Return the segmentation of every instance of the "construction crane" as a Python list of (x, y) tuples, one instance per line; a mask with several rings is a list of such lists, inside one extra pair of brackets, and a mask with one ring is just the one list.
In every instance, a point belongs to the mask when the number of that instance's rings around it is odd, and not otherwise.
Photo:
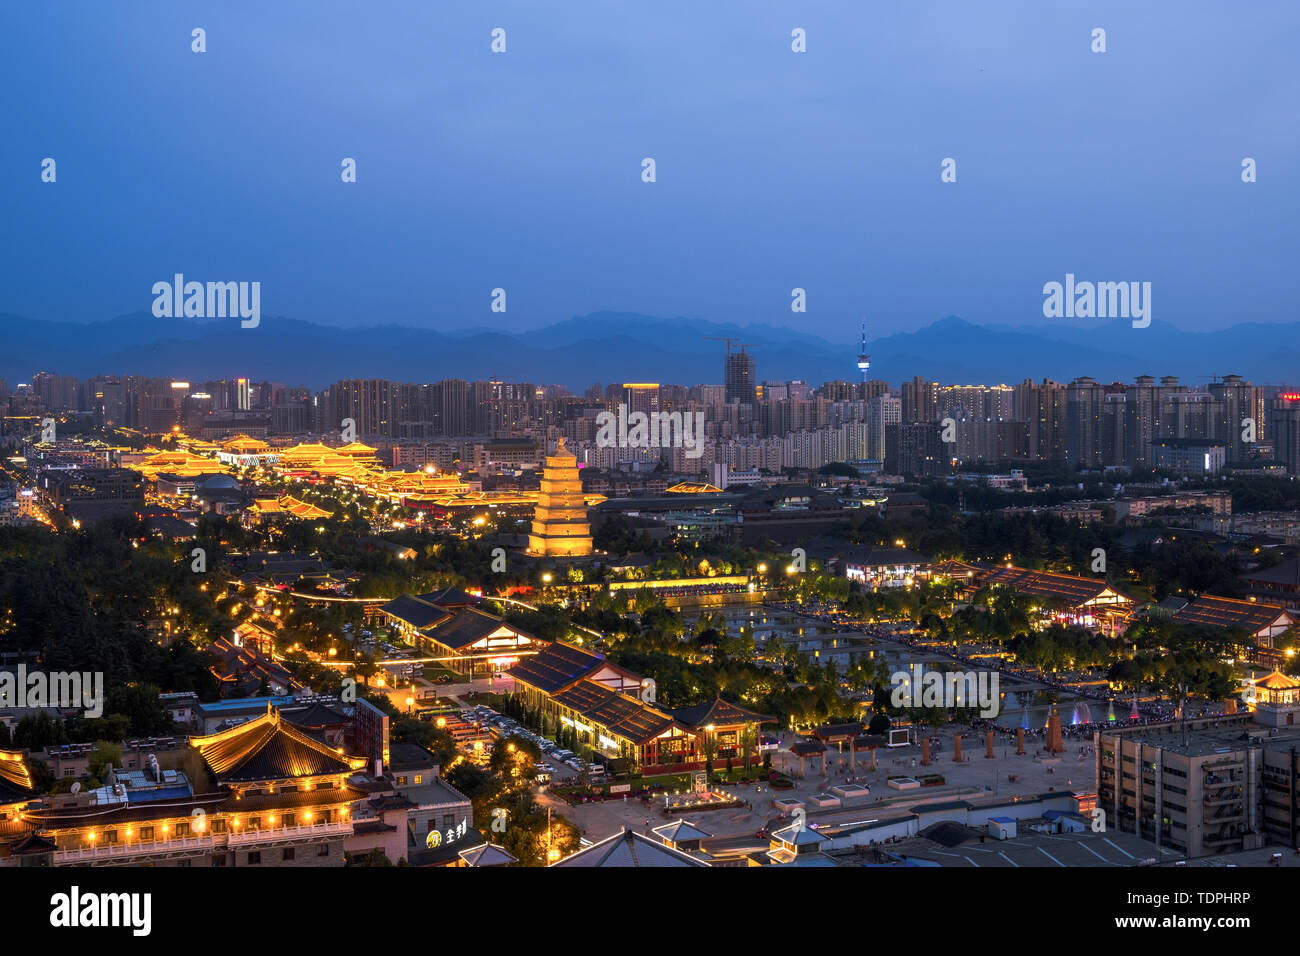
[[(738, 340), (734, 337), (728, 337), (708, 336), (704, 338), (712, 340), (725, 341), (727, 349), (727, 354), (730, 355), (732, 350), (732, 343)], [(759, 347), (762, 343), (738, 343), (738, 347), (742, 352), (747, 347)]]

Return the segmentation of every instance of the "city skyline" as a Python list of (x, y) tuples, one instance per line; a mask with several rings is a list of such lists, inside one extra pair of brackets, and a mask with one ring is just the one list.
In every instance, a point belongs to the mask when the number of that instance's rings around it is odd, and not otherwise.
[[(1300, 172), (1300, 4), (1109, 0), (864, 3), (346, 0), (63, 0), (1, 4), (0, 301), (0, 872), (21, 869), (16, 924), (163, 937), (183, 949), (209, 910), (267, 938), (375, 943), (429, 908), (428, 885), (465, 869), (718, 869), (717, 888), (762, 869), (868, 869), (882, 904), (927, 876), (921, 911), (955, 907), (955, 930), (918, 943), (912, 904), (874, 906), (869, 931), (923, 950), (1018, 930), (1048, 940), (1104, 928), (1243, 929), (1286, 920), (1284, 867), (1300, 867), (1300, 315), (1294, 291)], [(802, 903), (794, 909), (685, 906), (760, 935)]]

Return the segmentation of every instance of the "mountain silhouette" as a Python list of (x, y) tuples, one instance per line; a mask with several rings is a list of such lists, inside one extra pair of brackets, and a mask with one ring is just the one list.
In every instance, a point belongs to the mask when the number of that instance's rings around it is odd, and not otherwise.
[[(144, 311), (91, 323), (47, 322), (1, 313), (0, 373), (12, 386), (41, 371), (87, 378), (102, 374), (171, 377), (202, 381), (240, 376), (319, 388), (344, 378), (384, 378), (408, 382), (432, 382), (443, 378), (496, 379), (565, 385), (580, 392), (594, 382), (649, 381), (690, 385), (723, 383), (724, 336), (753, 344), (757, 381), (801, 379), (815, 386), (832, 379), (857, 380), (858, 340), (834, 342), (804, 330), (761, 324), (739, 325), (683, 317), (662, 318), (634, 313), (603, 311), (580, 316), (540, 329), (514, 333), (498, 329), (438, 331), (393, 324), (349, 329), (266, 315), (256, 329), (242, 329), (238, 319), (201, 320), (159, 319)], [(1188, 333), (1161, 321), (1137, 330), (1126, 320), (1088, 324), (1078, 319), (1032, 326), (976, 325), (949, 315), (917, 330), (870, 340), (871, 376), (896, 384), (917, 375), (946, 384), (1012, 384), (1027, 378), (1066, 381), (1085, 374), (1101, 381), (1131, 381), (1136, 375), (1177, 375), (1185, 385), (1196, 385), (1212, 376), (1237, 373), (1257, 384), (1285, 384), (1300, 364), (1300, 323), (1245, 323), (1214, 332)]]

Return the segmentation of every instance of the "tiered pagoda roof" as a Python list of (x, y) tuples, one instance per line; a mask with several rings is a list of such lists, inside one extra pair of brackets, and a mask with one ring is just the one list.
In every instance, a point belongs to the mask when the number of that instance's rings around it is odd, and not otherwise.
[(208, 764), (220, 783), (251, 783), (352, 773), (365, 765), (365, 758), (344, 756), (316, 740), (286, 721), (268, 705), (267, 713), (255, 719), (212, 735), (189, 738), (190, 742)]

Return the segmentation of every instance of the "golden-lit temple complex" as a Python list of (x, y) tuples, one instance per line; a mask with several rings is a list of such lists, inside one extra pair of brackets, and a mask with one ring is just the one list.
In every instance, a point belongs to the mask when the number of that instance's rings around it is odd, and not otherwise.
[(224, 470), (218, 461), (211, 457), (202, 456), (188, 449), (175, 449), (177, 450), (150, 451), (144, 459), (131, 467), (150, 480), (156, 480), (160, 473), (182, 477), (196, 477), (202, 475), (219, 473)]
[(286, 495), (276, 498), (254, 500), (247, 510), (250, 523), (260, 523), (269, 519), (282, 518), (293, 518), (307, 520), (317, 520), (330, 517), (332, 513), (309, 503), (302, 501), (291, 496)]
[(383, 469), (376, 457), (377, 449), (358, 442), (353, 442), (336, 448), (316, 443), (301, 444), (281, 450), (274, 468), (279, 475), (290, 478), (313, 476), (347, 479), (360, 484)]
[(558, 442), (555, 454), (546, 458), (541, 481), (541, 495), (535, 508), (528, 550), (532, 555), (569, 557), (591, 555), (593, 547), (586, 503), (582, 491), (576, 456), (566, 450), (563, 437)]

